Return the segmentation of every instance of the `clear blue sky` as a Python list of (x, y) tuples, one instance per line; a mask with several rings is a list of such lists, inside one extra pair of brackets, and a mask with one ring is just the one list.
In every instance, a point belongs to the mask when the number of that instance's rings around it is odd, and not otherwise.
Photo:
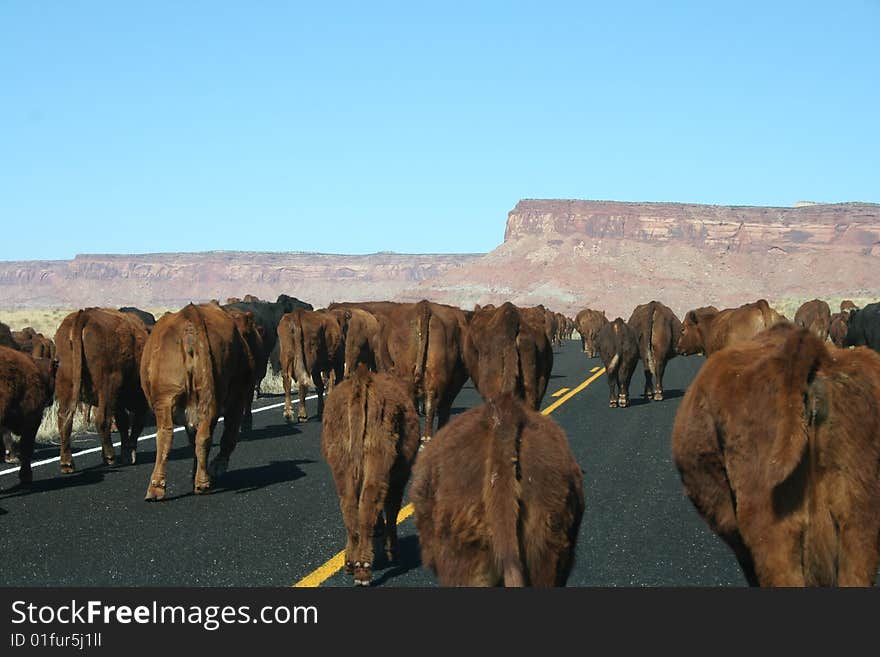
[(880, 202), (880, 2), (534, 2), (394, 3), (87, 1), (0, 0), (0, 259), (68, 258), (80, 252), (124, 253), (226, 249), (337, 252), (480, 252), (501, 243), (507, 213), (520, 198), (573, 198), (771, 205), (790, 205), (799, 200)]

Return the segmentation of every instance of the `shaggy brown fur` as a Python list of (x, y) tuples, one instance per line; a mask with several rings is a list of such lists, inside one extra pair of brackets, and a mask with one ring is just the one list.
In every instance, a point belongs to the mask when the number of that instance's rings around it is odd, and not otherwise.
[[(143, 390), (155, 413), (157, 422), (156, 461), (145, 496), (146, 500), (160, 500), (165, 497), (167, 460), (170, 453), (175, 422), (185, 426), (191, 444), (194, 448), (193, 486), (196, 494), (208, 492), (213, 480), (227, 470), (230, 456), (235, 448), (246, 405), (251, 403), (256, 371), (247, 343), (240, 333), (233, 318), (219, 306), (210, 304), (190, 305), (177, 312), (164, 315), (157, 323), (145, 344), (140, 371)], [(208, 458), (214, 429), (221, 414), (225, 415), (219, 453), (212, 461), (209, 473)]]
[(393, 562), (397, 543), (397, 519), (406, 485), (419, 444), (419, 418), (408, 391), (390, 375), (371, 373), (363, 362), (350, 378), (338, 385), (328, 396), (322, 424), (321, 451), (333, 474), (347, 535), (345, 570), (354, 574), (355, 584), (367, 585), (371, 582), (374, 559), (372, 533), (379, 513), (384, 509), (384, 542), (386, 559)]
[(133, 315), (106, 308), (88, 308), (70, 313), (62, 322), (55, 334), (56, 349), (60, 363), (57, 375), (56, 392), (58, 403), (58, 423), (60, 438), (60, 468), (62, 473), (72, 473), (75, 469), (70, 443), (75, 411), (81, 401), (94, 407), (93, 419), (102, 444), (102, 454), (105, 464), (115, 464), (115, 454), (110, 435), (113, 418), (121, 436), (121, 459), (123, 463), (135, 463), (137, 439), (143, 428), (148, 406), (141, 388), (139, 369), (143, 350), (148, 334), (142, 321)]
[(617, 318), (612, 322), (608, 323), (600, 330), (596, 340), (599, 354), (605, 366), (610, 392), (609, 407), (625, 407), (629, 405), (629, 386), (639, 359), (639, 346), (635, 331), (621, 318)]
[[(53, 399), (57, 365), (57, 361), (41, 358), (35, 359), (26, 354), (8, 347), (0, 346), (0, 431), (5, 437), (12, 433), (19, 435), (20, 440), (18, 448), (19, 478), (22, 485), (30, 484), (32, 480), (31, 464), (35, 439), (46, 407), (51, 406)], [(4, 452), (9, 448), (4, 445)]]
[(677, 346), (678, 353), (684, 355), (703, 353), (707, 356), (729, 345), (750, 339), (762, 331), (778, 323), (787, 321), (783, 316), (770, 307), (766, 300), (761, 299), (753, 303), (745, 304), (737, 308), (719, 311), (711, 306), (689, 311), (682, 323), (682, 330)]
[(342, 308), (331, 312), (343, 313), (345, 320), (345, 351), (343, 375), (346, 379), (354, 372), (360, 363), (366, 364), (371, 371), (377, 371), (376, 356), (380, 331), (380, 325), (379, 320), (374, 314), (359, 308)]
[(428, 441), (433, 434), (435, 415), (438, 429), (447, 423), (451, 414), (452, 403), (468, 378), (462, 355), (462, 341), (467, 328), (466, 316), (460, 309), (423, 300), (416, 304), (400, 305), (381, 319), (377, 368), (399, 378), (413, 390), (418, 401), (423, 401), (425, 410), (424, 438)]
[[(225, 310), (233, 319), (239, 332), (244, 339), (254, 364), (254, 381), (249, 394), (249, 400), (254, 398), (254, 393), (256, 386), (256, 374), (266, 370), (269, 353), (264, 349), (263, 328), (257, 324), (252, 313), (231, 308)], [(245, 406), (243, 422), (243, 428), (248, 432), (252, 427), (252, 405), (249, 401)]]
[(306, 397), (309, 386), (313, 386), (317, 395), (317, 416), (321, 418), (324, 408), (325, 380), (332, 390), (334, 383), (343, 379), (345, 345), (342, 331), (335, 315), (327, 311), (311, 311), (298, 309), (283, 316), (278, 326), (281, 366), (285, 396), (284, 416), (288, 422), (293, 420), (291, 392), (291, 381), (297, 382), (300, 403), (297, 414), (298, 421), (307, 421)]
[(596, 337), (601, 329), (608, 321), (604, 311), (585, 309), (579, 312), (575, 319), (575, 326), (581, 336), (582, 348), (584, 352), (591, 358), (595, 357), (599, 354), (596, 345)]
[(807, 328), (823, 342), (828, 338), (830, 326), (831, 316), (830, 308), (826, 302), (818, 299), (814, 299), (803, 304), (798, 309), (794, 317), (794, 324), (799, 327)]
[(645, 398), (659, 401), (663, 399), (663, 377), (668, 360), (676, 356), (676, 344), (681, 331), (681, 322), (670, 308), (657, 301), (652, 301), (635, 308), (628, 322), (629, 326), (634, 330), (639, 346), (639, 354), (644, 366), (645, 382)]
[(848, 350), (828, 348), (806, 329), (798, 329), (787, 323), (775, 326), (751, 340), (720, 351), (706, 361), (681, 402), (673, 428), (672, 450), (686, 493), (709, 525), (733, 550), (749, 583), (764, 586), (846, 585), (867, 586), (874, 582), (878, 565), (878, 536), (880, 520), (880, 356), (865, 347)]
[(423, 565), (434, 570), (441, 586), (564, 586), (573, 564), (575, 547), (584, 506), (581, 471), (571, 452), (565, 434), (554, 421), (526, 407), (519, 399), (506, 395), (455, 417), (422, 452), (416, 461), (410, 495), (413, 502)]
[(497, 308), (490, 305), (480, 309), (473, 314), (465, 336), (463, 349), (465, 363), (477, 390), (486, 401), (504, 394), (512, 394), (523, 400), (531, 408), (537, 410), (540, 406), (549, 381), (553, 363), (552, 344), (542, 329), (525, 320), (519, 308), (508, 302)]
[(829, 338), (836, 347), (843, 347), (848, 330), (850, 315), (849, 311), (832, 314), (830, 321), (829, 328)]

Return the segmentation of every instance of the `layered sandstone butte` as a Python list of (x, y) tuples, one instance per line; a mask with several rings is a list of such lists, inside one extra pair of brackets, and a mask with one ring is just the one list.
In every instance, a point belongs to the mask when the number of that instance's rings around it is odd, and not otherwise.
[(78, 255), (71, 261), (0, 262), (0, 308), (81, 307), (92, 305), (113, 306), (124, 305), (178, 307), (189, 303), (249, 294), (273, 300), (282, 292), (297, 297), (319, 307), (336, 300), (361, 300), (392, 297), (401, 290), (472, 261), (479, 255), (414, 255), (387, 253), (364, 255), (330, 255), (309, 253), (223, 252), (123, 255)]
[(657, 298), (680, 313), (698, 305), (734, 306), (763, 296), (771, 300), (794, 297), (878, 296), (880, 288), (880, 205), (861, 203), (821, 204), (798, 203), (798, 207), (711, 206), (690, 204), (568, 200), (522, 200), (508, 215), (504, 243), (482, 258), (400, 294), (405, 299), (426, 296), (466, 306), (510, 300), (523, 304), (542, 303), (556, 310), (572, 313), (583, 307), (597, 307), (627, 318), (635, 305)]

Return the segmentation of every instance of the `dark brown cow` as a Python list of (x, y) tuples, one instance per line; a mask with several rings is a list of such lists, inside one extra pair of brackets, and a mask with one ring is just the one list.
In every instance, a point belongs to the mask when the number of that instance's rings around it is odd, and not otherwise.
[(843, 300), (840, 304), (840, 312), (851, 313), (860, 309), (852, 300)]
[(499, 307), (487, 306), (475, 312), (466, 331), (463, 350), (465, 364), (477, 390), (486, 402), (503, 394), (512, 394), (525, 401), (526, 405), (535, 410), (539, 408), (549, 382), (553, 361), (553, 348), (541, 327), (527, 321), (517, 307), (507, 301)]
[(468, 377), (462, 354), (462, 341), (467, 328), (467, 320), (460, 309), (424, 300), (416, 304), (401, 305), (382, 317), (379, 343), (378, 366), (380, 370), (398, 377), (413, 390), (416, 398), (424, 402), (425, 418), (424, 441), (432, 437), (435, 415), (438, 429), (448, 422), (453, 402)]
[[(225, 310), (233, 319), (239, 332), (247, 344), (254, 365), (255, 377), (257, 372), (264, 372), (269, 354), (264, 350), (263, 328), (256, 323), (253, 314), (249, 311), (244, 311), (233, 309)], [(252, 403), (246, 403), (243, 421), (243, 428), (248, 431), (252, 428)], [(253, 399), (256, 382), (255, 380), (248, 399)]]
[(0, 322), (0, 345), (12, 349), (19, 350), (19, 346), (12, 333), (9, 326), (2, 322)]
[(423, 565), (434, 570), (441, 586), (564, 586), (573, 564), (576, 543), (584, 505), (581, 471), (571, 452), (564, 432), (553, 420), (527, 407), (524, 403), (508, 394), (455, 417), (422, 452), (416, 461), (410, 495), (413, 502)]
[(322, 417), (324, 406), (325, 376), (331, 388), (334, 383), (343, 379), (345, 347), (342, 333), (335, 315), (327, 311), (312, 311), (298, 309), (284, 315), (278, 325), (278, 334), (285, 398), (284, 416), (289, 421), (293, 420), (291, 390), (291, 381), (297, 382), (300, 403), (296, 419), (307, 421), (306, 396), (310, 384), (317, 393), (317, 416)]
[(56, 351), (54, 342), (50, 339), (45, 337), (42, 333), (38, 333), (31, 327), (27, 327), (19, 331), (13, 331), (12, 336), (17, 345), (19, 350), (30, 355), (35, 358), (45, 358), (52, 359), (56, 357)]
[(60, 467), (62, 473), (72, 473), (75, 469), (70, 443), (74, 415), (80, 401), (95, 407), (94, 422), (101, 439), (103, 460), (108, 466), (115, 463), (114, 449), (111, 440), (111, 423), (114, 418), (121, 437), (121, 458), (123, 463), (135, 463), (137, 439), (143, 429), (147, 406), (140, 384), (139, 369), (142, 352), (148, 334), (141, 320), (132, 315), (112, 309), (89, 308), (70, 313), (62, 322), (55, 334), (56, 349), (60, 361), (55, 391), (58, 401), (58, 423), (60, 438)]
[(750, 339), (762, 331), (778, 323), (786, 321), (784, 317), (769, 306), (766, 300), (761, 299), (756, 302), (745, 304), (737, 308), (719, 311), (712, 306), (689, 311), (682, 323), (682, 331), (677, 344), (678, 353), (684, 355), (703, 353), (707, 356), (729, 345)]
[(610, 396), (609, 407), (626, 407), (629, 403), (629, 386), (639, 359), (639, 346), (635, 331), (621, 318), (617, 318), (613, 321), (608, 323), (600, 330), (596, 340), (597, 344), (597, 349), (605, 367), (610, 389)]
[[(46, 407), (52, 406), (57, 365), (57, 361), (41, 358), (35, 359), (24, 353), (8, 347), (0, 346), (0, 432), (5, 438), (13, 433), (20, 436), (17, 460), (20, 464), (19, 479), (22, 486), (32, 483), (32, 473), (31, 464), (36, 436)], [(8, 463), (17, 461), (8, 451), (10, 446), (4, 441), (4, 456)]]
[(354, 574), (355, 584), (367, 586), (371, 582), (374, 558), (373, 529), (380, 512), (384, 509), (384, 547), (387, 560), (394, 561), (397, 544), (397, 519), (413, 461), (419, 446), (419, 418), (409, 391), (390, 375), (371, 373), (362, 362), (350, 378), (339, 384), (328, 395), (322, 424), (321, 451), (333, 474), (347, 535), (345, 554), (345, 570)]
[[(216, 304), (189, 305), (177, 312), (168, 314), (159, 319), (144, 347), (140, 371), (143, 390), (153, 409), (157, 419), (156, 460), (145, 497), (146, 500), (162, 500), (166, 493), (166, 465), (171, 448), (174, 423), (184, 425), (190, 442), (194, 449), (193, 485), (196, 495), (209, 491), (215, 478), (227, 471), (230, 456), (235, 448), (245, 408), (251, 401), (256, 372), (247, 342), (240, 333), (233, 318)], [(207, 467), (213, 432), (221, 414), (225, 415), (219, 453)]]
[(362, 309), (352, 307), (330, 311), (343, 313), (346, 321), (345, 340), (345, 352), (343, 374), (346, 379), (356, 370), (358, 364), (365, 363), (371, 371), (377, 371), (376, 354), (379, 349), (380, 326), (379, 319), (372, 313)]
[(755, 338), (720, 351), (707, 360), (683, 398), (673, 427), (672, 450), (686, 493), (712, 529), (732, 548), (750, 585), (773, 586), (871, 586), (877, 574), (880, 519), (880, 356), (867, 348), (829, 349), (808, 331), (787, 323), (775, 326)]
[(155, 324), (156, 320), (155, 316), (151, 313), (140, 309), (136, 307), (126, 306), (128, 307), (119, 307), (119, 311), (137, 316), (143, 323), (147, 331), (150, 332)]
[(588, 309), (583, 309), (577, 315), (575, 321), (575, 327), (578, 331), (581, 337), (582, 347), (583, 351), (591, 358), (597, 357), (598, 353), (596, 345), (596, 337), (601, 329), (608, 321), (604, 311)]
[(681, 322), (670, 308), (658, 301), (653, 301), (636, 307), (628, 321), (629, 326), (634, 330), (639, 347), (639, 354), (644, 366), (645, 380), (645, 398), (659, 401), (663, 399), (663, 387), (662, 382), (667, 362), (677, 354), (676, 346), (681, 330)]
[(849, 311), (832, 314), (830, 321), (829, 328), (829, 338), (835, 346), (840, 348), (844, 347), (844, 343), (848, 330), (850, 315)]
[(830, 308), (826, 302), (818, 299), (814, 299), (801, 305), (796, 312), (794, 319), (794, 325), (801, 327), (806, 328), (812, 332), (823, 342), (828, 338), (831, 316)]

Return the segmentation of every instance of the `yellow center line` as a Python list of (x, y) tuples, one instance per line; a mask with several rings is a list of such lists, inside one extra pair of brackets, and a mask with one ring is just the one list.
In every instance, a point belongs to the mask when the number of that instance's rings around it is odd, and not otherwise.
[(569, 391), (570, 389), (571, 388), (564, 387), (556, 391), (550, 396), (555, 398)]
[[(324, 564), (296, 583), (293, 587), (318, 587), (343, 567), (345, 554), (344, 548)], [(587, 387), (606, 372), (605, 368), (594, 368), (595, 373), (575, 388), (541, 411), (542, 415), (549, 415), (555, 410)], [(401, 524), (413, 514), (414, 510), (412, 503), (408, 503), (398, 514), (397, 525)], [(564, 387), (558, 394), (568, 390)]]

